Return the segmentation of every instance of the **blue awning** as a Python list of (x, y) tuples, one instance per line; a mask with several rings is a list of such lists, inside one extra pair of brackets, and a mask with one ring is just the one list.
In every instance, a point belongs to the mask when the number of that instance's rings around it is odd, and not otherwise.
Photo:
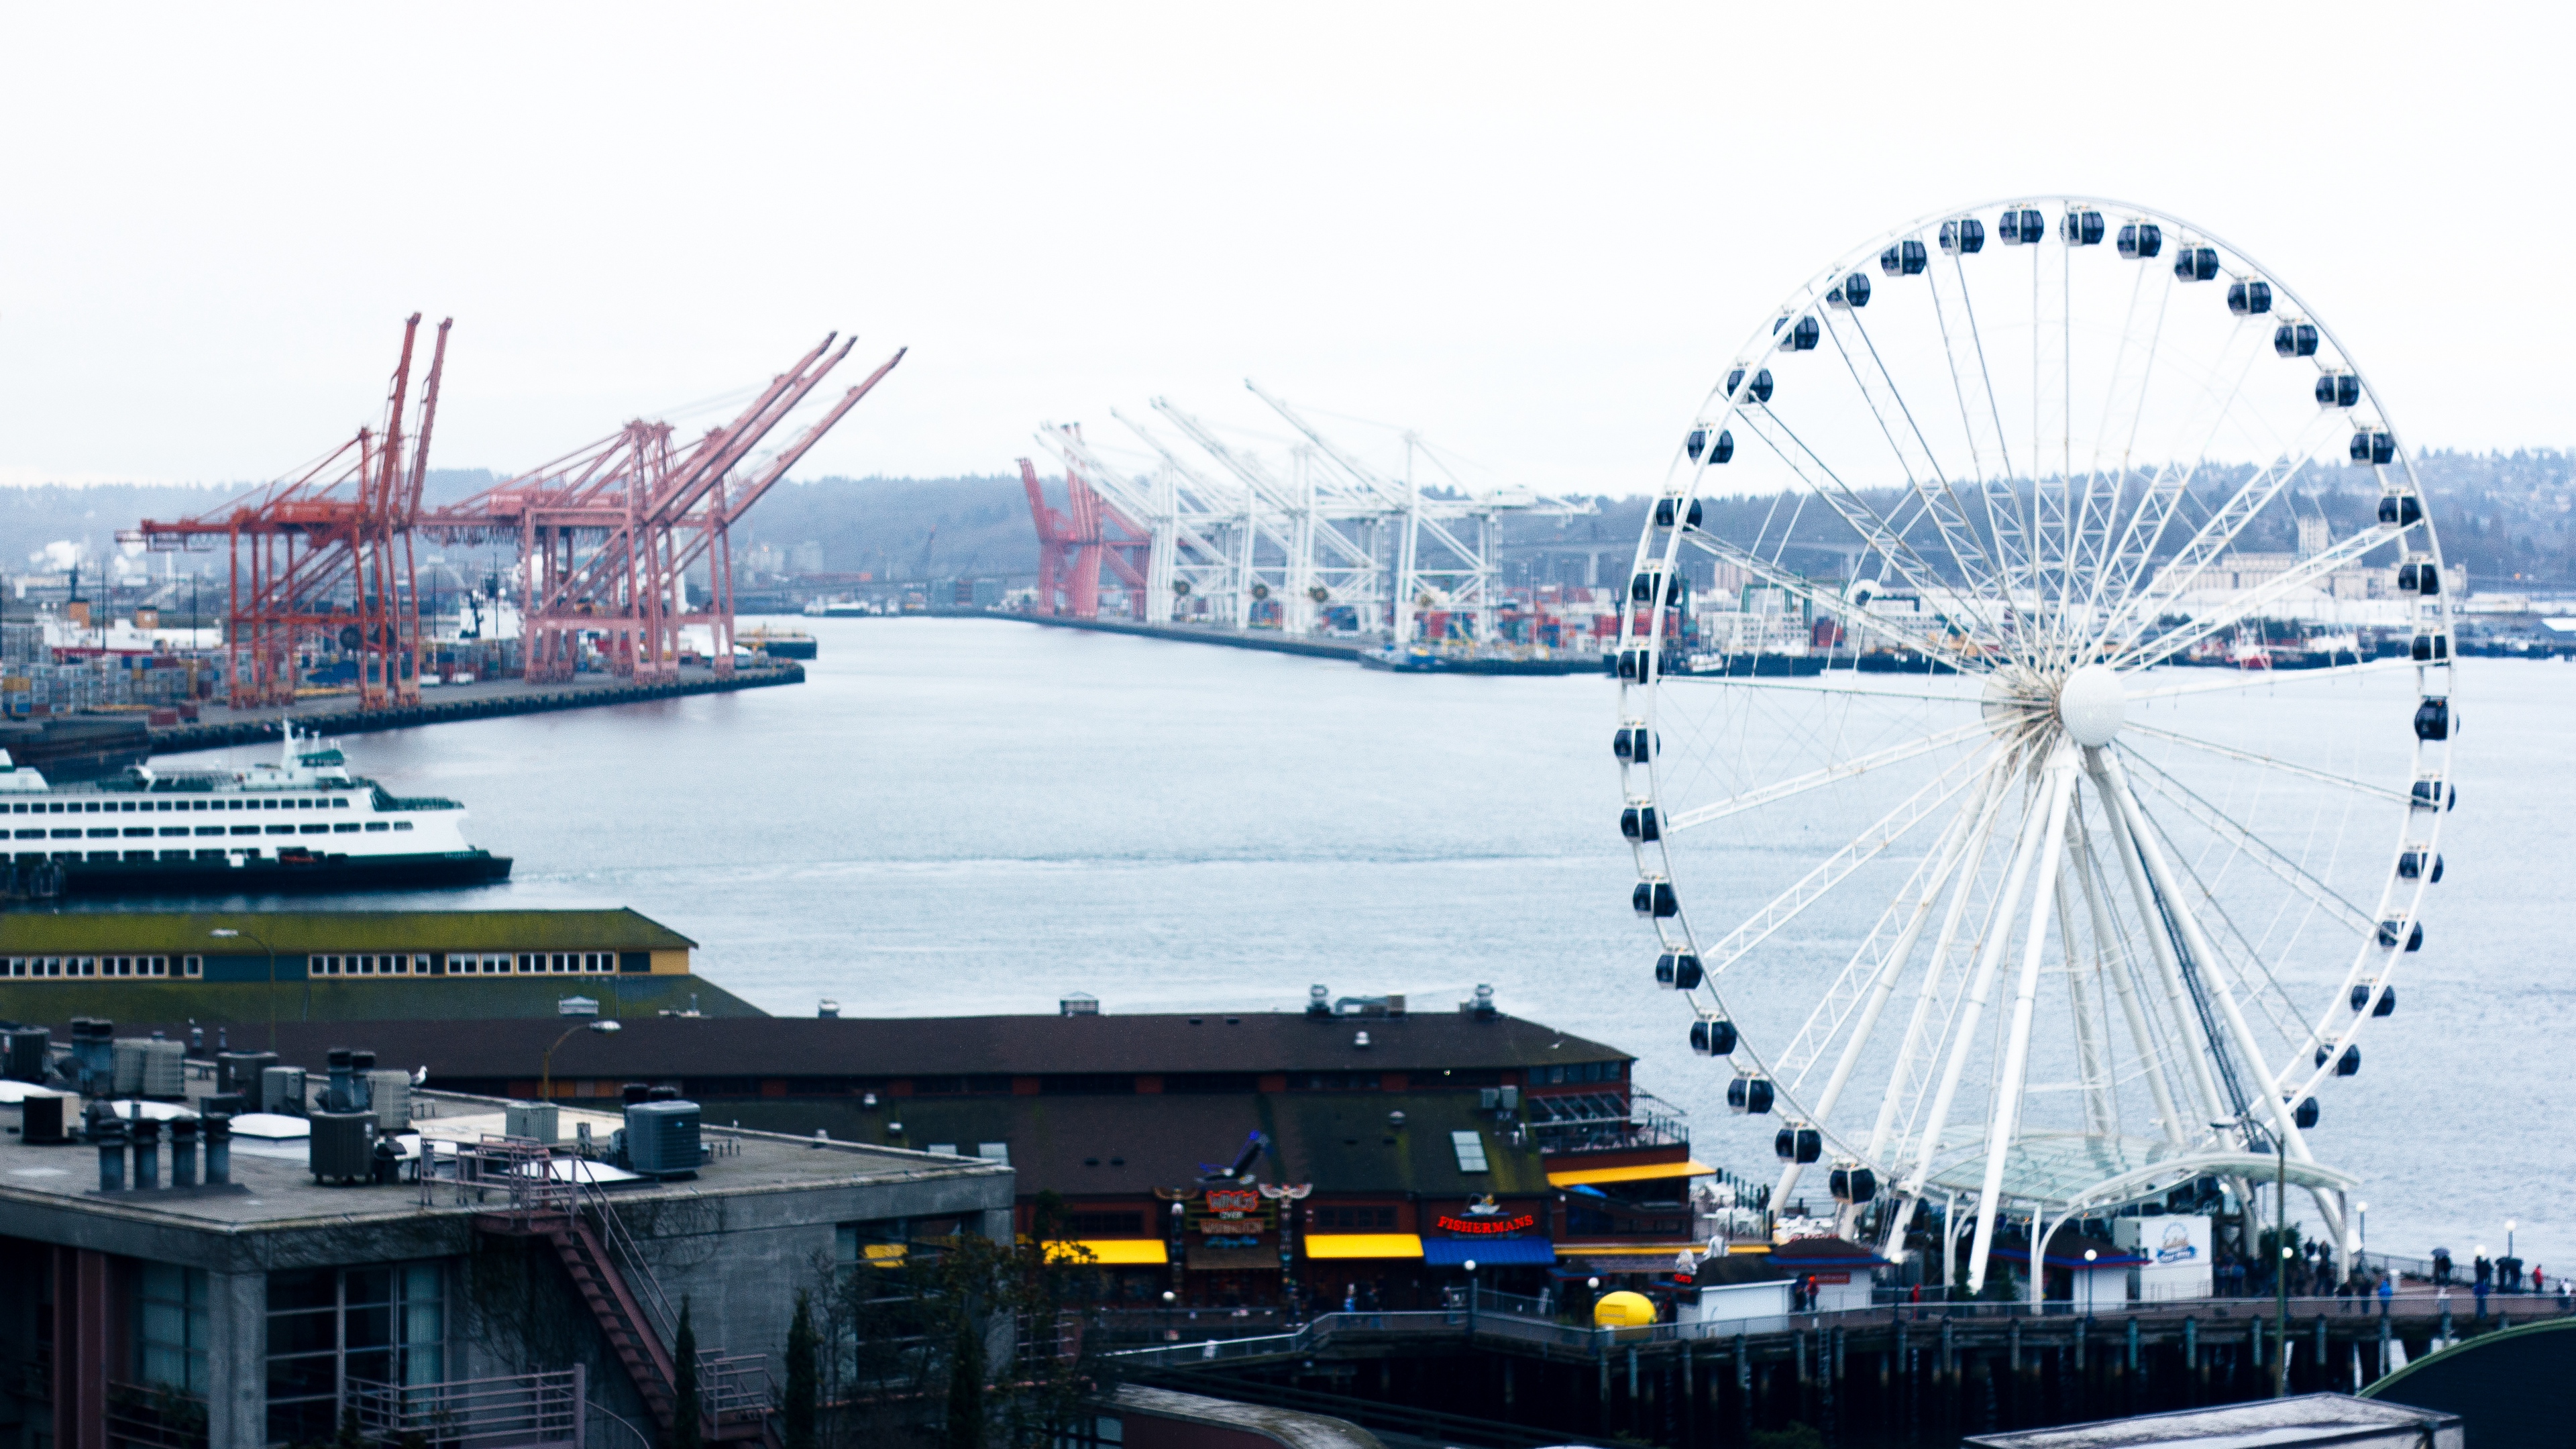
[(1422, 1244), (1425, 1265), (1460, 1266), (1472, 1258), (1480, 1267), (1491, 1265), (1546, 1265), (1555, 1262), (1554, 1244), (1549, 1240), (1536, 1238), (1479, 1240), (1459, 1238), (1445, 1239), (1425, 1238)]

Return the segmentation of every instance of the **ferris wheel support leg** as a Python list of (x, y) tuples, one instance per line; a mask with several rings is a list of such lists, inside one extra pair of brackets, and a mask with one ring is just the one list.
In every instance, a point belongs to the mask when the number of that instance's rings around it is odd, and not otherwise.
[[(2082, 1082), (2088, 1132), (2098, 1135), (2116, 1135), (2118, 1124), (2117, 1104), (2113, 1095), (2109, 1062), (2097, 1026), (2107, 1029), (2107, 1021), (2095, 1021), (2093, 995), (2085, 980), (2086, 970), (2099, 970), (2100, 960), (2084, 963), (2076, 935), (2077, 917), (2067, 879), (2073, 867), (2060, 869), (2055, 878), (2055, 910), (2062, 959), (2066, 966), (2071, 1007), (2076, 1029), (2079, 1077)], [(2066, 846), (2073, 849), (2071, 821)]]
[(1928, 1185), (1944, 1128), (1974, 1043), (2033, 855), (2037, 850), (2048, 811), (2032, 800), (2002, 887), (1991, 903), (1982, 950), (1950, 1040), (1950, 1049), (1930, 1112), (1923, 1117), (1910, 1185), (1917, 1191)]
[[(1950, 900), (1932, 955), (1929, 959), (1865, 1154), (1874, 1163), (1888, 1150), (1896, 1113), (1910, 1084), (1911, 1069), (1918, 1054), (1926, 1051), (1924, 1036), (1948, 964), (1961, 945), (1961, 927), (1980, 875), (1978, 868), (1991, 842), (1993, 828), (2007, 794), (2011, 771), (2000, 760), (1985, 782), (1962, 868), (1954, 871)], [(1897, 1174), (1890, 1174), (1892, 1188)]]
[(2107, 751), (2094, 748), (2086, 751), (2087, 765), (2103, 798), (2114, 850), (2122, 864), (2141, 923), (2160, 976), (2177, 1031), (2186, 1046), (2181, 1055), (2200, 1106), (2202, 1126), (2229, 1119), (2233, 1110), (2221, 1095), (2210, 1067), (2210, 1044), (2201, 1032), (2199, 1018), (2188, 1000), (2178, 961), (2164, 932), (2159, 928), (2156, 898), (2107, 769)]
[[(2169, 1142), (2181, 1143), (2186, 1140), (2161, 1057), (2143, 1011), (2127, 959), (2107, 959), (2102, 962), (2104, 973), (2109, 976), (2147, 1080), (2162, 1129)], [(2098, 878), (2099, 866), (2087, 839), (2079, 843), (2076, 874), (2092, 923), (2096, 943), (2118, 943), (2105, 903), (2106, 887)]]
[[(2143, 856), (2146, 869), (2165, 900), (2173, 906), (2173, 914), (2195, 959), (2201, 963), (2233, 1045), (2243, 1055), (2252, 1077), (2260, 1084), (2264, 1107), (2292, 1159), (2305, 1163), (2315, 1160), (2291, 1115), (2291, 1106), (2272, 1085), (2273, 1072), (2258, 1049), (2222, 962), (2213, 950), (2194, 913), (2185, 907), (2172, 871), (2131, 790), (2116, 757), (2104, 751), (2102, 765), (2116, 793), (2114, 797)], [(2331, 1232), (2340, 1238), (2344, 1220), (2319, 1196), (2318, 1205)]]
[[(2030, 897), (2029, 916), (2013, 1014), (1996, 1093), (1987, 1146), (1980, 1215), (1970, 1262), (1970, 1286), (1981, 1290), (2000, 1211), (2007, 1154), (2016, 1138), (2041, 966), (2048, 940), (2054, 880), (2062, 862), (2067, 816), (2079, 770), (2072, 745), (2061, 744), (2052, 755), (2045, 772), (2048, 791), (2040, 844), (2042, 855)], [(2037, 1274), (2039, 1244), (2033, 1243), (2033, 1270)]]

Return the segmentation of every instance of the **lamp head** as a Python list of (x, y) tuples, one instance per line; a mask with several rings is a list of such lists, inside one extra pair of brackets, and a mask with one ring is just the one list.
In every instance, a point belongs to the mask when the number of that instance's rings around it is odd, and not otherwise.
[(239, 930), (230, 928), (216, 928), (209, 931), (210, 936), (220, 938), (232, 938), (237, 937), (241, 934)]
[(622, 1030), (622, 1024), (617, 1020), (612, 1018), (596, 1020), (588, 1024), (588, 1030), (596, 1033), (607, 1034), (614, 1034)]

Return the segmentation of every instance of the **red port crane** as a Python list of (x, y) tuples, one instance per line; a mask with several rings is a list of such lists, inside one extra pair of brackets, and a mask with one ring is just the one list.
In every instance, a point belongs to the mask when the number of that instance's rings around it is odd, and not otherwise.
[(1046, 502), (1032, 462), (1025, 457), (1018, 460), (1040, 545), (1038, 604), (1040, 612), (1088, 620), (1097, 618), (1101, 573), (1105, 565), (1124, 587), (1134, 616), (1143, 619), (1151, 536), (1104, 500), (1088, 483), (1068, 470), (1066, 476), (1066, 510), (1057, 510)]
[[(713, 668), (727, 674), (732, 666), (733, 600), (728, 531), (732, 525), (904, 358), (900, 349), (778, 452), (737, 477), (767, 435), (810, 395), (856, 344), (830, 336), (775, 379), (732, 421), (681, 447), (669, 422), (632, 420), (617, 432), (457, 503), (418, 516), (417, 528), (444, 541), (469, 544), (511, 542), (518, 550), (526, 676), (534, 682), (570, 679), (586, 642), (607, 655), (613, 672), (648, 682), (677, 676), (684, 627), (708, 628)], [(684, 576), (703, 560), (708, 570), (708, 596), (696, 606), (687, 597)]]
[(236, 707), (292, 703), (317, 639), (328, 639), (355, 662), (362, 709), (378, 709), (417, 704), (420, 635), (410, 529), (419, 507), (451, 318), (440, 322), (405, 454), (404, 422), (420, 313), (407, 318), (381, 429), (367, 429), (301, 471), (191, 519), (145, 522), (118, 536), (163, 551), (211, 552), (221, 542), (231, 553), (228, 611), (229, 703)]

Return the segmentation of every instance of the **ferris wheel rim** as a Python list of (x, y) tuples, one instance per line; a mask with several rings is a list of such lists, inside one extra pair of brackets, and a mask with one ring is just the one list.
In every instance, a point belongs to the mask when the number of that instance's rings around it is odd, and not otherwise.
[[(2418, 501), (2418, 516), (2381, 542), (2396, 542), (2402, 556), (2411, 560), (2420, 552), (2437, 569), (2442, 568), (2438, 532), (2423, 493), (2413, 457), (2394, 418), (2355, 355), (2331, 326), (2320, 319), (2305, 297), (2281, 279), (2277, 271), (2218, 234), (2166, 210), (2114, 198), (2074, 194), (2022, 195), (1927, 213), (1908, 222), (1886, 230), (1838, 257), (1833, 264), (1810, 276), (1775, 313), (1768, 334), (1758, 328), (1733, 365), (1744, 370), (1745, 387), (1713, 389), (1695, 417), (1692, 428), (1716, 430), (1743, 414), (1752, 373), (1780, 356), (1787, 341), (1786, 322), (1822, 307), (1825, 295), (1841, 276), (1868, 265), (1874, 252), (1955, 219), (2008, 206), (2026, 208), (2038, 202), (2054, 212), (2070, 205), (2095, 207), (2170, 226), (2180, 234), (2174, 239), (2221, 249), (2240, 266), (2230, 272), (2263, 280), (2332, 346), (2336, 360), (2357, 379), (2376, 429), (2391, 435), (2393, 458), (2404, 484), (2401, 491)], [(1637, 680), (1621, 680), (1620, 717), (1624, 724), (1640, 723), (1652, 731), (1661, 726), (1661, 689), (1672, 681), (1660, 671), (1641, 671)], [(1661, 498), (1698, 499), (1711, 464), (1696, 456), (1675, 457)], [(1661, 560), (1655, 559), (1656, 527), (1651, 521), (1641, 532), (1632, 576), (1644, 576), (1651, 561), (1670, 569), (1678, 565), (1685, 528), (1673, 527), (1664, 539)], [(2400, 922), (2419, 922), (2428, 879), (2414, 879), (2410, 889), (2400, 887), (2396, 873), (2385, 876), (2378, 914), (2382, 919), (2400, 894), (2407, 898)], [(2436, 753), (2425, 747), (2433, 742), (2419, 738), (2413, 754), (2413, 780), (2423, 779), (2426, 755), (2438, 753), (2436, 780), (2445, 789), (2451, 776), (2449, 738), (2443, 738)], [(1699, 933), (1685, 910), (1675, 912), (1679, 941), (1657, 920), (1658, 939), (1669, 949), (1677, 945), (1697, 948)], [(2323, 1065), (2301, 1081), (2285, 1063), (2280, 1084), (2311, 1091), (2333, 1068)], [(2451, 603), (2447, 590), (2432, 599), (2433, 619), (2445, 639), (2450, 633)], [(2443, 699), (2455, 696), (2456, 673), (2447, 659), (2432, 667), (2417, 669), (2419, 681), (2438, 669), (2444, 680)], [(1666, 834), (1655, 847), (1664, 880), (1675, 880), (1672, 837)], [(1649, 796), (1660, 802), (1659, 753), (1645, 767)], [(1633, 610), (1622, 603), (1622, 649), (1629, 645)], [(2437, 850), (2443, 810), (2436, 810), (2428, 837)], [(2336, 1044), (2348, 1044), (2369, 1017), (2358, 1017)], [(2410, 809), (2400, 821), (2400, 849), (2404, 847), (2412, 822)], [(1760, 1052), (1747, 1043), (1738, 1049), (1753, 1057), (1757, 1070), (1765, 1070)], [(2357, 958), (2338, 994), (2360, 973), (2361, 961)], [(1725, 1007), (1712, 978), (1709, 991), (1721, 1014)], [(1831, 1124), (1810, 1117), (1808, 1124), (1831, 1135)], [(1784, 1084), (1775, 1084), (1785, 1105), (1795, 1105)], [(2268, 1097), (2276, 1085), (2267, 1069), (2263, 1090)], [(1708, 681), (1723, 689), (1733, 682), (1722, 678)], [(2143, 674), (2155, 661), (2123, 673)], [(1635, 796), (1624, 788), (1627, 766), (1623, 764), (1623, 795)], [(1961, 703), (1973, 702), (1973, 695), (1956, 696)], [(1632, 708), (1631, 699), (1641, 699), (1643, 710)], [(1850, 1155), (1868, 1161), (1865, 1155), (1851, 1151)], [(2350, 412), (2356, 423), (2364, 414)], [(1799, 491), (1794, 484), (1783, 493)]]

